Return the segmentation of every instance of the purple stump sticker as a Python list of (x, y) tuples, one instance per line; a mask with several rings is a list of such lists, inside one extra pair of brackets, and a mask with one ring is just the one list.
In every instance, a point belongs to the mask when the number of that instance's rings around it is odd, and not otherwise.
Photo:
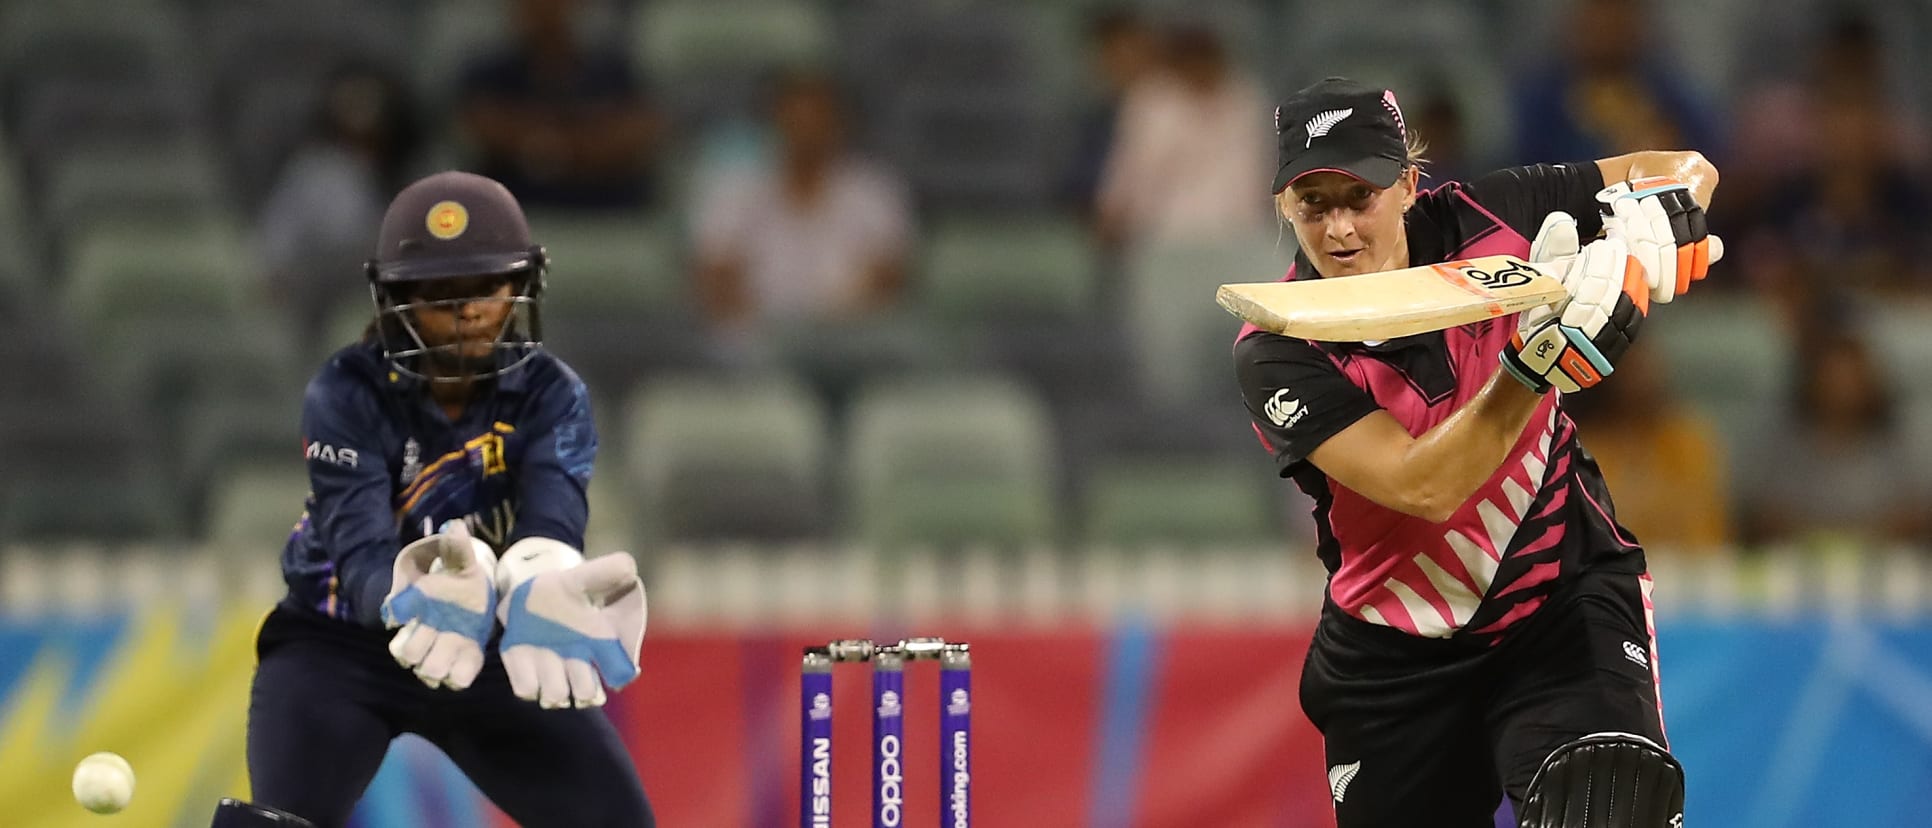
[(832, 660), (824, 650), (808, 650), (803, 658), (801, 678), (801, 759), (800, 828), (829, 828), (831, 823), (832, 785)]
[(904, 825), (904, 761), (903, 757), (904, 735), (903, 699), (904, 695), (904, 658), (897, 652), (886, 650), (873, 656), (873, 696), (872, 807), (874, 828), (899, 828)]
[(964, 644), (952, 644), (941, 653), (941, 763), (941, 825), (953, 828), (970, 828), (970, 779), (971, 662), (968, 646)]

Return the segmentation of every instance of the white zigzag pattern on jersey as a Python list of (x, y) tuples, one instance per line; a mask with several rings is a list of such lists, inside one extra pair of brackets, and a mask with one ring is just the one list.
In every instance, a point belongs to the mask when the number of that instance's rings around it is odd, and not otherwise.
[[(1431, 637), (1448, 637), (1468, 623), (1491, 586), (1501, 558), (1522, 523), (1533, 500), (1532, 493), (1512, 476), (1502, 483), (1504, 506), (1491, 499), (1482, 499), (1475, 506), (1489, 544), (1487, 548), (1458, 529), (1445, 531), (1444, 540), (1472, 578), (1474, 589), (1425, 556), (1417, 556), (1414, 560), (1450, 610), (1446, 624), (1437, 610), (1412, 585), (1392, 577), (1383, 584), (1403, 605), (1420, 635)], [(1535, 449), (1522, 457), (1519, 466), (1532, 487), (1541, 489), (1556, 425), (1556, 412), (1552, 410)]]

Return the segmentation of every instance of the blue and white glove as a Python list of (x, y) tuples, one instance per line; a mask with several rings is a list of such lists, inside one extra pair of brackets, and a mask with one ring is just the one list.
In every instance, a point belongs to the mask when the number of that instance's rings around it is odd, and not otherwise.
[(403, 548), (395, 561), (391, 589), (380, 610), (388, 628), (402, 627), (388, 647), (395, 659), (430, 687), (468, 688), (484, 664), (484, 646), (496, 626), (490, 610), (495, 603), (495, 557), (487, 544), (472, 537), (463, 521), (447, 521), (440, 532), (427, 535)]
[(1630, 253), (1623, 240), (1614, 236), (1580, 247), (1574, 217), (1558, 211), (1547, 216), (1531, 250), (1531, 261), (1553, 264), (1570, 297), (1553, 306), (1528, 310), (1519, 315), (1517, 333), (1500, 354), (1504, 369), (1538, 394), (1553, 389), (1570, 394), (1595, 385), (1612, 373), (1615, 363), (1630, 348), (1649, 310), (1650, 288), (1643, 265)]
[(618, 690), (638, 676), (638, 664), (646, 623), (646, 594), (630, 554), (615, 553), (584, 561), (580, 552), (564, 543), (547, 538), (526, 538), (506, 549), (498, 569), (499, 615), (504, 631), (500, 644), (503, 663), (515, 695), (550, 708), (601, 706), (606, 700), (605, 685)]

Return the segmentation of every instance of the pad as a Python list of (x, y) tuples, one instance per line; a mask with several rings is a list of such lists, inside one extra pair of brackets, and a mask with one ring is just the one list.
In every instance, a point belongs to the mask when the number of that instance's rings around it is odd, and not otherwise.
[(1684, 781), (1681, 765), (1664, 748), (1641, 736), (1618, 733), (1602, 733), (1586, 736), (1559, 747), (1544, 762), (1533, 778), (1519, 813), (1519, 828), (1682, 828), (1683, 822)]
[(218, 803), (211, 828), (316, 828), (309, 821), (277, 809), (254, 805), (225, 797)]

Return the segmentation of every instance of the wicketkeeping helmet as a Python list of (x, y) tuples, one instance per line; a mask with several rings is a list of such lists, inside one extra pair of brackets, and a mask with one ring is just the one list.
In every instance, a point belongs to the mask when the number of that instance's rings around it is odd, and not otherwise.
[[(524, 213), (513, 195), (499, 183), (481, 175), (452, 171), (425, 177), (402, 190), (389, 205), (382, 222), (376, 256), (365, 265), (377, 314), (377, 333), (385, 354), (395, 370), (413, 378), (430, 381), (466, 381), (500, 376), (525, 364), (542, 347), (538, 305), (545, 286), (547, 259), (544, 249), (533, 242)], [(461, 343), (432, 345), (425, 341), (411, 312), (439, 306), (453, 307), (474, 301), (505, 301), (512, 306), (494, 340), (491, 360), (464, 359)], [(477, 298), (417, 300), (417, 288), (437, 280), (503, 275), (510, 280), (511, 294), (507, 299)]]

